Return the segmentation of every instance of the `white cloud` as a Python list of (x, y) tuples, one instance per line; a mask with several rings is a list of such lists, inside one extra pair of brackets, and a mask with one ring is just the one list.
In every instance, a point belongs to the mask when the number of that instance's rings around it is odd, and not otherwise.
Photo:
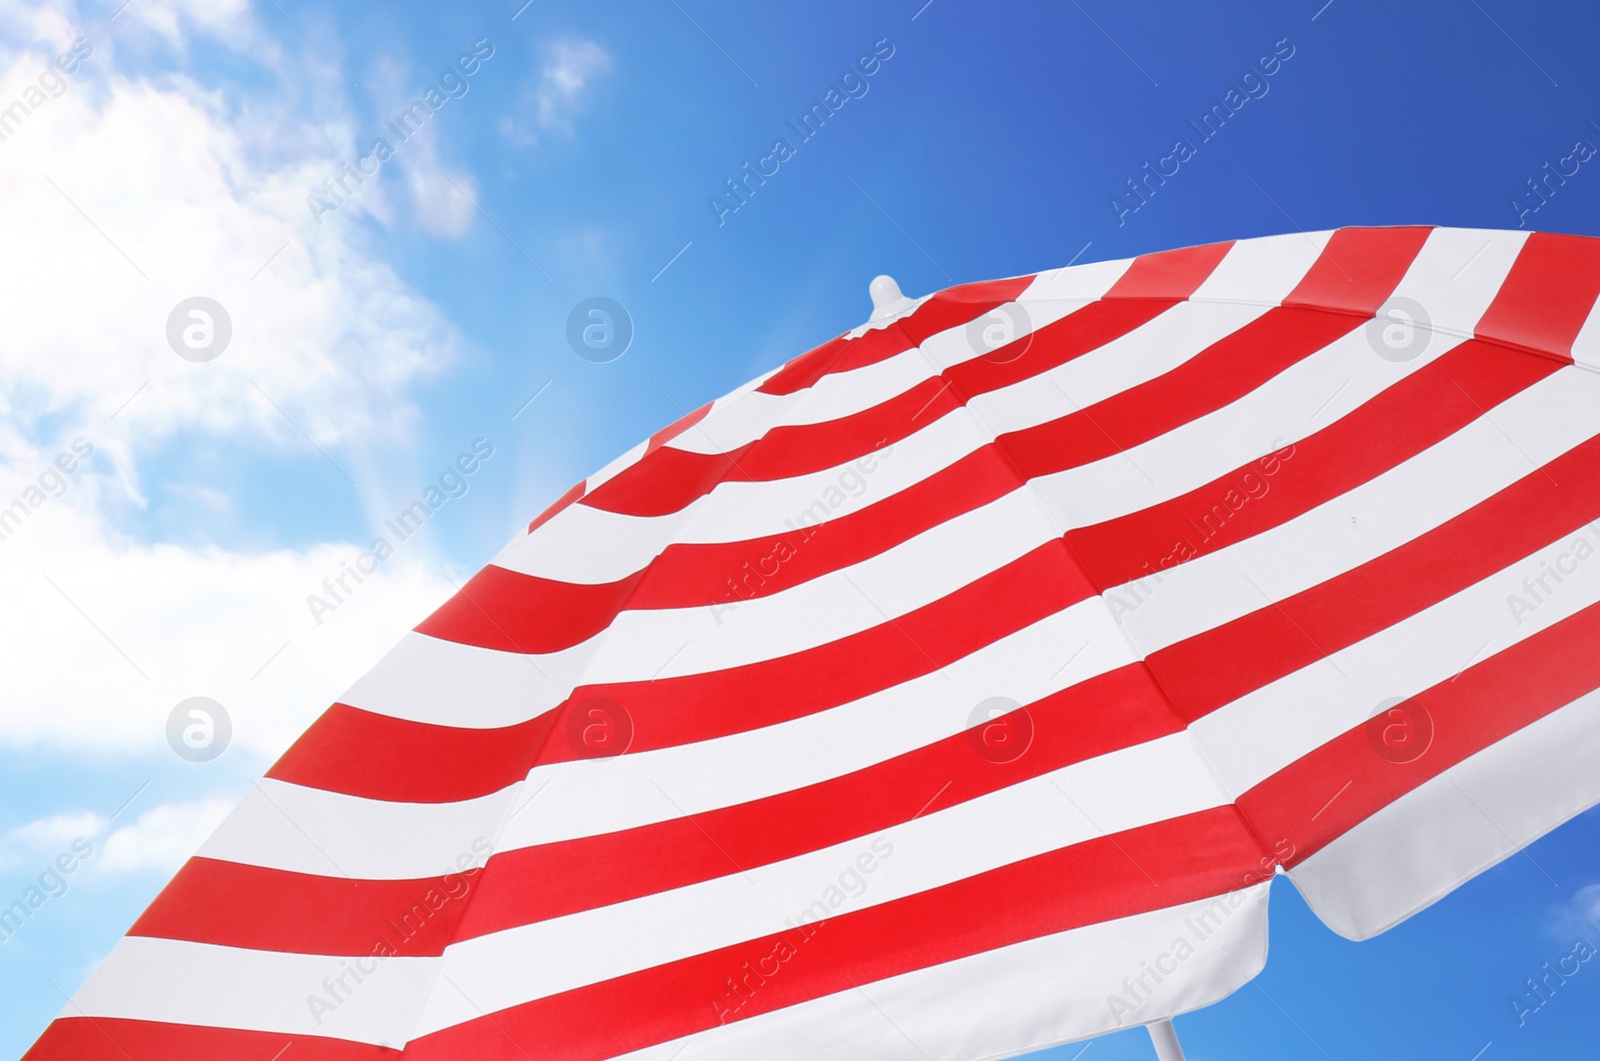
[(156, 870), (169, 873), (175, 870), (197, 850), (233, 809), (234, 801), (222, 796), (209, 796), (199, 801), (181, 804), (164, 804), (144, 813), (131, 825), (117, 829), (104, 840), (91, 863), (101, 874)]
[[(77, 470), (61, 498), (25, 507), (25, 525), (0, 541), (0, 701), (7, 704), (0, 741), (13, 747), (90, 748), (164, 754), (166, 715), (179, 700), (200, 694), (220, 701), (233, 718), (235, 748), (263, 759), (274, 755), (451, 589), (420, 544), (406, 545), (335, 614), (314, 625), (304, 599), (368, 544), (329, 542), (268, 551), (147, 541), (136, 523), (150, 460), (182, 442), (310, 453), (302, 431), (351, 467), (369, 512), (384, 514), (394, 440), (414, 435), (414, 390), (452, 362), (460, 341), (452, 324), (376, 255), (359, 216), (383, 201), (379, 185), (317, 226), (306, 204), (307, 193), (357, 152), (342, 76), (313, 54), (315, 68), (278, 70), (271, 42), (252, 42), (279, 79), (277, 88), (240, 102), (179, 72), (130, 74), (106, 38), (61, 95), (46, 99), (0, 142), (0, 226), (11, 252), (0, 256), (5, 341), (0, 343), (0, 511), (24, 497), (73, 439), (81, 436), (112, 464)], [(25, 44), (0, 42), (0, 102), (13, 99), (75, 35), (69, 20), (0, 2), (0, 27)], [(232, 341), (219, 358), (202, 365), (180, 358), (167, 343), (167, 318), (178, 302), (196, 294), (219, 300), (232, 320)], [(245, 34), (249, 16), (240, 3), (139, 2), (141, 17), (158, 33)], [(215, 510), (226, 503), (214, 483), (186, 502)], [(460, 218), (437, 206), (428, 223), (446, 229)]]
[(340, 575), (365, 546), (334, 544), (260, 553), (139, 543), (108, 530), (95, 511), (75, 505), (74, 485), (63, 499), (48, 501), (0, 545), (0, 643), (12, 647), (0, 672), (0, 697), (8, 706), (0, 741), (15, 746), (167, 754), (165, 722), (177, 703), (194, 695), (220, 702), (232, 721), (234, 750), (266, 761), (274, 757), (409, 629), (453, 592), (450, 583), (430, 566), (420, 543), (406, 543), (366, 581), (318, 624), (306, 603), (307, 594), (323, 594), (322, 580)]
[(418, 135), (408, 142), (408, 154), (404, 162), (406, 177), (419, 224), (430, 234), (445, 237), (460, 236), (470, 229), (475, 219), (476, 184), (469, 175), (449, 172), (441, 165), (432, 135)]
[(612, 69), (612, 57), (595, 41), (569, 36), (539, 45), (540, 69), (538, 77), (522, 94), (522, 113), (502, 119), (501, 129), (510, 141), (520, 146), (536, 145), (540, 131), (570, 130), (571, 117), (576, 110), (587, 87), (596, 77)]
[(7, 835), (7, 842), (0, 854), (0, 865), (14, 865), (29, 856), (53, 856), (67, 849), (74, 839), (94, 837), (108, 825), (104, 817), (89, 811), (51, 815), (12, 829)]

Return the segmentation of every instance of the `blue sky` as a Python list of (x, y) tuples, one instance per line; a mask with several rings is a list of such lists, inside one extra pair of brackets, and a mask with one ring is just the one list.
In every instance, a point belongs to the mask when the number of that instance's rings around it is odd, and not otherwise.
[[(1600, 159), (1586, 165), (1534, 212), (1524, 186), (1584, 140), (1600, 146), (1600, 78), (1591, 55), (1600, 13), (1546, 0), (1181, 4), (892, 2), (786, 5), (654, 0), (453, 5), (172, 0), (0, 5), (0, 106), (42, 85), (25, 120), (0, 141), (0, 291), (0, 504), (9, 504), (80, 438), (94, 453), (0, 550), (0, 826), (0, 900), (13, 898), (80, 834), (97, 852), (0, 953), (0, 1054), (19, 1054), (225, 810), (326, 703), (562, 491), (660, 426), (866, 318), (868, 280), (887, 271), (913, 296), (950, 284), (1217, 240), (1355, 224), (1425, 223), (1598, 234)], [(1272, 957), (1258, 985), (1178, 1024), (1192, 1057), (1576, 1057), (1593, 1041), (1600, 964), (1584, 970), (1520, 1027), (1508, 1000), (1544, 964), (1571, 952), (1575, 913), (1597, 909), (1600, 817), (1590, 812), (1379, 940), (1351, 945), (1324, 929), (1282, 881), (1273, 895)], [(412, 541), (333, 611), (314, 617), (304, 602), (480, 438), (494, 453)], [(174, 306), (195, 295), (217, 299), (233, 324), (230, 345), (204, 364), (175, 359), (164, 329)], [(222, 756), (195, 764), (172, 753), (165, 732), (172, 705), (193, 695), (223, 704), (234, 733)], [(599, 295), (622, 305), (634, 332), (625, 354), (601, 365), (577, 356), (566, 337), (573, 307)], [(1183, 137), (1194, 155), (1136, 212), (1123, 187)], [(331, 204), (321, 181), (360, 161), (381, 136), (395, 151), (346, 203)], [(793, 152), (735, 212), (723, 186), (784, 138)], [(404, 143), (386, 123), (432, 84), (456, 95)], [(807, 140), (789, 126), (835, 85), (853, 98)], [(1233, 88), (1256, 95), (1208, 140), (1190, 125)], [(1151, 1057), (1137, 1031), (1095, 1042), (1094, 1059)], [(81, 37), (90, 47), (57, 94), (47, 66)], [(474, 73), (441, 80), (476, 45)], [(870, 77), (843, 76), (876, 47)]]

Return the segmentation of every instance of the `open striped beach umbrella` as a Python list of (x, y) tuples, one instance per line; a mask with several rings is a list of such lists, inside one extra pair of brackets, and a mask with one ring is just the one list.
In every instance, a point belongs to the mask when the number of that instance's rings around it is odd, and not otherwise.
[(998, 1058), (1142, 1023), (1166, 1058), (1180, 1056), (1167, 1019), (1223, 998), (1263, 967), (1269, 882), (1284, 871), (1330, 928), (1353, 939), (1380, 933), (1600, 799), (1600, 373), (1600, 239), (1416, 227), (1298, 234), (1185, 249), (954, 288), (915, 302), (880, 277), (873, 320), (673, 424), (564, 496), (322, 716), (175, 877), (26, 1056), (33, 1061), (456, 1061)]

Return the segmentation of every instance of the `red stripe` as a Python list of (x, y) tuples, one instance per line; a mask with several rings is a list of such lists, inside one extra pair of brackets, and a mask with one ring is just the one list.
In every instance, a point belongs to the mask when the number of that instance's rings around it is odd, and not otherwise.
[[(632, 752), (696, 742), (769, 726), (831, 708), (927, 674), (1094, 594), (1060, 540), (1055, 538), (997, 570), (928, 605), (874, 627), (801, 652), (717, 671), (639, 681), (579, 686), (560, 709), (599, 695), (616, 701), (631, 717), (633, 728)], [(578, 759), (584, 751), (560, 739), (546, 742), (539, 760), (541, 764)]]
[(647, 456), (699, 423), (711, 412), (714, 403), (707, 403), (696, 410), (684, 416), (651, 436), (647, 444), (645, 454)]
[(425, 803), (455, 802), (492, 794), (524, 778), (532, 758), (550, 730), (554, 715), (547, 713), (517, 725), (491, 729), (472, 729), (429, 724), (369, 712), (336, 702), (294, 744), (266, 774), (267, 778), (376, 800)]
[[(1189, 296), (1214, 270), (1233, 244), (1226, 243), (1149, 255), (1136, 260), (1102, 300), (1026, 335), (988, 357), (961, 363), (876, 406), (831, 422), (775, 427), (760, 439), (726, 453), (702, 454), (667, 448), (626, 469), (585, 496), (582, 503), (608, 511), (641, 516), (660, 516), (679, 510), (723, 481), (769, 481), (833, 468), (880, 447), (896, 443), (978, 394), (1024, 380), (1120, 338)], [(910, 330), (918, 343), (949, 315), (934, 314)], [(1001, 303), (984, 300), (982, 313)]]
[(302, 1061), (397, 1061), (410, 1056), (397, 1050), (331, 1038), (195, 1026), (119, 1018), (63, 1016), (54, 1021), (25, 1056), (22, 1061), (250, 1061)]
[(1471, 340), (1378, 394), (1355, 411), (1300, 442), (1180, 496), (1135, 513), (1068, 532), (1067, 539), (1101, 588), (1123, 585), (1260, 535), (1378, 476), (1449, 437), (1511, 397), (1546, 378), (1562, 366), (1553, 359), (1514, 354), (1494, 345)]
[[(1166, 374), (1112, 396), (1070, 416), (1003, 436), (998, 441), (1023, 475), (1032, 478), (1086, 465), (1159, 437), (1245, 396), (1287, 369), (1362, 325), (1358, 317), (1305, 307), (1307, 298), (1325, 298), (1348, 305), (1360, 297), (1375, 310), (1400, 281), (1427, 236), (1427, 230), (1396, 230), (1349, 230), (1337, 233), (1291, 297), (1301, 305), (1272, 309)], [(1346, 280), (1334, 261), (1347, 261)]]
[(646, 575), (648, 567), (613, 583), (572, 583), (514, 572), (490, 564), (485, 566), (440, 607), (416, 626), (415, 631), (445, 640), (503, 651), (539, 654), (557, 652), (579, 644), (606, 629), (625, 608), (634, 607), (633, 598)]
[(1431, 606), (1534, 553), (1600, 517), (1600, 438), (1592, 439), (1433, 530), (1338, 577), (1151, 654), (1146, 662), (1182, 716), (1192, 721)]
[(357, 881), (279, 871), (202, 858), (191, 859), (128, 933), (259, 950), (354, 956), (372, 954), (382, 943), (405, 955), (439, 955), (447, 943), (677, 888), (783, 860), (873, 833), (1096, 756), (1174, 733), (1182, 727), (1143, 667), (1128, 665), (1042, 699), (1007, 721), (1013, 732), (1032, 731), (1025, 751), (1012, 762), (995, 762), (980, 755), (972, 733), (961, 733), (849, 774), (758, 800), (608, 834), (496, 853), (486, 869), (412, 881)]
[(529, 524), (528, 530), (530, 534), (546, 523), (557, 514), (578, 500), (582, 496), (587, 487), (586, 479), (571, 487), (549, 507)]
[[(667, 747), (765, 727), (835, 707), (930, 673), (1094, 594), (1060, 539), (1052, 539), (1012, 562), (919, 609), (846, 637), (781, 657), (710, 672), (640, 681), (579, 686), (564, 703), (520, 725), (492, 731), (454, 730), (451, 739), (463, 748), (480, 750), (513, 733), (517, 752), (507, 751), (481, 781), (464, 778), (442, 765), (418, 792), (466, 798), (504, 787), (499, 782), (518, 779), (516, 755), (539, 742), (538, 734), (559, 723), (569, 708), (592, 697), (608, 697), (622, 707), (633, 724), (630, 752)], [(286, 780), (332, 791), (383, 792), (392, 797), (406, 791), (402, 764), (420, 763), (438, 754), (425, 731), (386, 716), (341, 707), (329, 730), (337, 739), (296, 745), (281, 768)], [(342, 771), (339, 758), (350, 746), (375, 748), (374, 772), (385, 758), (396, 779)], [(563, 738), (544, 740), (532, 765), (574, 760), (589, 754)]]
[(1127, 270), (1105, 293), (1104, 299), (1139, 299), (1144, 298), (1181, 301), (1190, 297), (1236, 245), (1233, 240), (1216, 243), (1152, 253), (1135, 258)]
[(958, 406), (936, 376), (876, 406), (830, 422), (774, 427), (761, 438), (727, 452), (706, 454), (669, 447), (658, 449), (590, 492), (582, 503), (606, 511), (641, 516), (660, 516), (679, 511), (724, 481), (769, 481), (812, 473), (845, 464), (882, 446), (895, 444)]
[(1600, 639), (1600, 605), (1593, 605), (1405, 701), (1400, 709), (1431, 720), (1432, 740), (1421, 757), (1399, 764), (1377, 753), (1368, 729), (1373, 723), (1354, 728), (1286, 767), (1241, 796), (1237, 804), (1263, 836), (1289, 838), (1296, 852), (1288, 864), (1299, 863), (1424, 782), (1543, 717), (1600, 688), (1600, 654), (1593, 648)]
[(1030, 276), (951, 287), (932, 296), (908, 316), (884, 328), (871, 329), (855, 339), (839, 337), (792, 361), (758, 388), (763, 394), (788, 395), (813, 386), (825, 374), (859, 368), (885, 360), (918, 345), (931, 335), (980, 317), (997, 307), (1015, 299), (1033, 280)]
[(1370, 318), (1394, 290), (1434, 229), (1414, 226), (1385, 228), (1348, 228), (1335, 231), (1309, 272), (1283, 301), (1283, 306), (1290, 308), (1313, 308)]
[(1600, 241), (1594, 238), (1536, 233), (1530, 235), (1494, 302), (1474, 331), (1478, 337), (1571, 361), (1573, 343), (1597, 300), (1596, 278), (1600, 273)]
[(131, 936), (164, 938), (258, 950), (346, 956), (439, 956), (451, 940), (482, 875), (477, 869), (417, 880), (360, 880), (324, 877), (197, 857), (190, 859), (127, 933)]
[[(1003, 496), (1017, 485), (1013, 467), (989, 446), (868, 508), (791, 534), (734, 543), (671, 545), (641, 574), (601, 585), (568, 584), (488, 567), (417, 629), (434, 637), (503, 650), (546, 653), (573, 647), (604, 629), (622, 608), (672, 608), (720, 604), (765, 596), (877, 554), (951, 518)], [(774, 428), (779, 457), (765, 458), (767, 438), (738, 450), (733, 468), (727, 455), (702, 455), (666, 448), (596, 488), (584, 501), (614, 511), (655, 516), (702, 493), (724, 478), (761, 478), (835, 466), (863, 453), (870, 462), (892, 458), (893, 444), (906, 436), (917, 421), (930, 422), (957, 406), (957, 393), (968, 397), (1039, 374), (1111, 342), (1153, 319), (1202, 283), (1231, 245), (1224, 244), (1141, 257), (1113, 290), (1123, 292), (1116, 302), (1091, 304), (1037, 332), (1028, 356), (1005, 364), (983, 360), (960, 365), (867, 412), (823, 424)], [(812, 524), (818, 516), (808, 509), (796, 521)]]
[(727, 979), (744, 975), (784, 944), (794, 952), (729, 1019), (743, 1019), (908, 972), (1071, 929), (1224, 894), (1261, 880), (1262, 851), (1229, 805), (1074, 845), (881, 905), (829, 919), (806, 936), (807, 927), (757, 939), (520, 1005), (416, 1040), (406, 1049), (408, 1061), (453, 1061), (465, 1057), (490, 1061), (597, 1061), (711, 1028), (720, 1022), (715, 1002), (729, 1000)]
[(1077, 762), (1174, 733), (1182, 727), (1143, 667), (1132, 664), (1087, 680), (1025, 707), (1026, 717), (1009, 721), (1014, 733), (1031, 728), (1031, 742), (1016, 760), (998, 763), (980, 755), (967, 731), (846, 775), (762, 799), (612, 833), (497, 853), (487, 867), (457, 938), (463, 939), (685, 886), (783, 860), (848, 841), (978, 797)]

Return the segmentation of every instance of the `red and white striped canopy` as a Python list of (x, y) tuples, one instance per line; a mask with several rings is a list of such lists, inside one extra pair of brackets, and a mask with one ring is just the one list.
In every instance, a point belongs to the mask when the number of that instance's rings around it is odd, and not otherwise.
[(973, 1059), (1011, 1055), (1194, 1009), (1227, 995), (1262, 968), (1269, 879), (1283, 868), (1330, 927), (1354, 939), (1380, 932), (1600, 799), (1600, 465), (1600, 239), (1416, 227), (1299, 234), (1186, 249), (961, 287), (905, 302), (664, 430), (563, 498), (324, 714), (175, 878), (27, 1055), (31, 1061), (367, 1061)]

